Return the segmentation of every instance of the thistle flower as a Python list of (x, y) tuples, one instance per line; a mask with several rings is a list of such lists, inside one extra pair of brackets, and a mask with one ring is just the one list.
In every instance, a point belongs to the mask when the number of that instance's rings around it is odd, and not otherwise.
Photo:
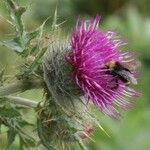
[(137, 63), (135, 63), (134, 57), (127, 52), (120, 52), (121, 46), (128, 44), (119, 38), (115, 32), (108, 31), (106, 32), (99, 30), (98, 29), (100, 18), (101, 17), (97, 16), (96, 17), (88, 21), (79, 20), (71, 36), (71, 50), (67, 58), (67, 62), (72, 65), (73, 75), (73, 79), (87, 99), (87, 103), (90, 99), (103, 113), (117, 119), (120, 115), (118, 108), (126, 109), (131, 107), (134, 101), (131, 97), (137, 97), (139, 94), (133, 89), (128, 86), (130, 83), (137, 84), (136, 75), (137, 71), (136, 70)]

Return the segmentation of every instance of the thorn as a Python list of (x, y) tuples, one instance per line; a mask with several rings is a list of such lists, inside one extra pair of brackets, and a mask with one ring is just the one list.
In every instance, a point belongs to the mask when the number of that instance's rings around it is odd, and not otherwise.
[(96, 143), (96, 141), (87, 134), (84, 132), (83, 134), (93, 142)]
[(57, 14), (57, 5), (54, 13), (54, 15), (52, 24), (52, 28), (55, 29), (57, 26), (57, 17), (58, 19)]
[(7, 22), (8, 23), (13, 26), (15, 26), (11, 21), (5, 18), (0, 14), (0, 18)]
[(99, 128), (110, 138), (111, 137), (100, 124), (98, 124)]
[(62, 22), (58, 24), (57, 23), (57, 27), (58, 27), (66, 22), (66, 20)]

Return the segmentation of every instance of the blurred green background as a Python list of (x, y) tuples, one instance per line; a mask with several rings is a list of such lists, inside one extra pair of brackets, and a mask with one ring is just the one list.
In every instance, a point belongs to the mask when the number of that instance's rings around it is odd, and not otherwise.
[[(136, 52), (142, 64), (140, 68), (141, 73), (137, 89), (141, 92), (141, 96), (137, 102), (135, 107), (131, 110), (123, 114), (124, 117), (119, 121), (115, 121), (103, 115), (96, 110), (94, 110), (98, 117), (104, 129), (108, 132), (111, 137), (108, 137), (99, 129), (96, 130), (93, 136), (94, 142), (87, 142), (87, 146), (88, 146), (90, 150), (149, 150), (150, 148), (150, 80), (150, 0), (56, 0), (18, 0), (18, 2), (25, 6), (27, 6), (28, 10), (24, 16), (26, 23), (27, 28), (30, 30), (38, 26), (48, 17), (53, 16), (57, 5), (58, 13), (58, 23), (61, 23), (63, 21), (67, 21), (62, 25), (62, 29), (66, 35), (71, 31), (78, 16), (86, 18), (94, 17), (93, 16), (99, 13), (102, 17), (101, 22), (101, 28), (105, 30), (113, 30), (119, 32), (121, 36), (128, 40), (129, 44), (126, 49)], [(9, 50), (3, 47), (0, 47), (0, 68), (6, 67), (7, 68), (6, 72), (10, 75), (15, 73), (15, 67), (18, 62), (20, 62), (19, 58), (13, 53)], [(13, 36), (13, 31), (11, 26), (3, 17), (9, 18), (4, 3), (0, 1), (0, 40)], [(42, 96), (41, 91), (33, 91), (29, 92), (25, 92), (22, 96), (35, 99), (36, 100), (41, 100)], [(5, 144), (5, 136), (1, 135), (0, 138), (0, 149), (2, 149)], [(50, 32), (50, 27), (52, 19), (48, 22), (45, 30)], [(17, 150), (18, 146), (17, 140), (13, 145), (13, 149)], [(32, 116), (28, 115), (28, 120), (33, 120), (34, 113)]]

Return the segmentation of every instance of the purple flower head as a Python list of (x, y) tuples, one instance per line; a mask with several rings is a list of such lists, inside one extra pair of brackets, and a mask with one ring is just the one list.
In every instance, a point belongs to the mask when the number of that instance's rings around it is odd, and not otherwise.
[(132, 98), (138, 96), (138, 94), (136, 91), (129, 87), (129, 83), (137, 84), (136, 75), (137, 71), (136, 70), (136, 64), (133, 56), (126, 52), (122, 53), (120, 50), (121, 46), (127, 44), (119, 38), (116, 33), (109, 31), (105, 32), (103, 31), (99, 31), (98, 29), (100, 18), (101, 17), (97, 16), (92, 19), (87, 21), (79, 20), (77, 23), (76, 27), (73, 32), (71, 38), (71, 51), (67, 58), (68, 63), (72, 65), (73, 71), (73, 78), (75, 82), (79, 87), (87, 99), (91, 101), (104, 113), (114, 118), (118, 118), (121, 114), (117, 111), (119, 107), (126, 109), (131, 107), (134, 101)]

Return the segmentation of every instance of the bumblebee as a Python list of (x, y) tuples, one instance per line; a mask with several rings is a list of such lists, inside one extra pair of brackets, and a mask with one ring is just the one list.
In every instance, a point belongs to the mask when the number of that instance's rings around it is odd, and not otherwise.
[(123, 65), (116, 61), (111, 61), (107, 63), (105, 67), (105, 68), (109, 69), (106, 72), (106, 74), (112, 75), (114, 78), (109, 82), (113, 83), (113, 87), (112, 85), (111, 89), (115, 89), (118, 88), (119, 84), (118, 83), (119, 80), (123, 82), (126, 86), (130, 85), (131, 83), (133, 84), (137, 84), (137, 80), (136, 79), (133, 75), (131, 71), (127, 68), (123, 66)]

